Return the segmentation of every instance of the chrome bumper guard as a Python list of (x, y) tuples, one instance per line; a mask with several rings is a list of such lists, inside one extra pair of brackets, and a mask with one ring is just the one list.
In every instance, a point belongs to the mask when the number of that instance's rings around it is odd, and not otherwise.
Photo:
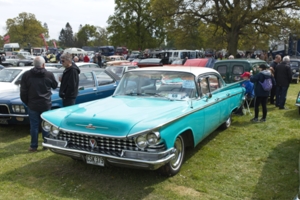
[(0, 117), (21, 117), (26, 118), (24, 117), (29, 117), (29, 115), (27, 114), (0, 114)]
[(147, 152), (135, 151), (123, 150), (120, 157), (104, 154), (67, 148), (68, 142), (66, 141), (57, 140), (49, 138), (46, 138), (47, 142), (46, 143), (42, 143), (43, 147), (49, 148), (52, 152), (79, 159), (85, 161), (85, 156), (87, 155), (102, 156), (106, 163), (113, 165), (145, 169), (153, 170), (157, 169), (162, 166), (169, 162), (175, 157), (175, 149), (173, 148), (167, 150), (162, 152)]

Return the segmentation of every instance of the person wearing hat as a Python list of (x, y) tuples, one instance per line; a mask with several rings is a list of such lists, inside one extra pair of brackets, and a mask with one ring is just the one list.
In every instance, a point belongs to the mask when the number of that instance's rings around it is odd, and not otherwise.
[[(241, 76), (241, 77), (243, 80), (243, 82), (241, 82), (241, 86), (244, 87), (246, 91), (245, 92), (245, 96), (247, 99), (251, 99), (254, 98), (254, 92), (253, 87), (254, 85), (250, 80), (251, 75), (250, 72), (244, 72)], [(234, 113), (238, 115), (243, 115), (243, 112), (242, 111), (245, 105), (243, 105)]]
[(247, 97), (248, 98), (253, 98), (254, 96), (254, 90), (253, 90), (254, 88), (253, 87), (254, 85), (250, 80), (251, 75), (250, 72), (245, 72), (240, 76), (242, 77), (244, 81), (241, 83), (241, 87), (242, 85), (246, 90), (245, 94)]
[[(264, 122), (266, 121), (267, 113), (267, 101), (270, 94), (270, 91), (265, 91), (260, 83), (263, 83), (265, 79), (270, 78), (272, 81), (272, 85), (276, 85), (274, 77), (271, 74), (270, 70), (267, 70), (267, 66), (265, 64), (261, 64), (258, 69), (259, 69), (260, 72), (255, 75), (250, 77), (250, 80), (253, 84), (254, 82), (254, 87), (255, 101), (254, 105), (255, 109), (254, 110), (255, 114), (254, 118), (249, 121), (256, 122)], [(261, 103), (263, 115), (261, 119), (259, 120), (258, 121), (259, 110), (259, 106)]]

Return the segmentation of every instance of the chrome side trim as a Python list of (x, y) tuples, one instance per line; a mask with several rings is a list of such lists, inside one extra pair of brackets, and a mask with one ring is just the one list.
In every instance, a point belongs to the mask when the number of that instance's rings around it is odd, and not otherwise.
[(7, 117), (24, 117), (25, 118), (30, 116), (27, 114), (0, 114), (0, 116)]

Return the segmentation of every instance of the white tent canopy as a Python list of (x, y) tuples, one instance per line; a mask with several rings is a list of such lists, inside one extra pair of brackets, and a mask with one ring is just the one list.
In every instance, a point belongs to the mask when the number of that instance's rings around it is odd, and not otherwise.
[(86, 54), (88, 53), (84, 50), (80, 48), (72, 47), (74, 48), (68, 48), (64, 50), (64, 53), (77, 54)]

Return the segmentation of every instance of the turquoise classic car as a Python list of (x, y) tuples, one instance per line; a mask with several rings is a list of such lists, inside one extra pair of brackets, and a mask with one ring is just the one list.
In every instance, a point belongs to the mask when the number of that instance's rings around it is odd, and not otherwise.
[(207, 136), (219, 127), (225, 129), (230, 126), (232, 112), (239, 108), (243, 100), (245, 89), (238, 83), (226, 84), (219, 73), (215, 70), (210, 68), (189, 67), (151, 67), (131, 70), (125, 73), (116, 89), (113, 96), (106, 98), (46, 112), (42, 114), (43, 121), (42, 126), (45, 130), (50, 132), (49, 136), (43, 146), (55, 153), (62, 154), (76, 159), (85, 161), (86, 163), (100, 166), (113, 165), (154, 170), (159, 169), (161, 173), (171, 176), (179, 172), (185, 156), (185, 148), (189, 146), (194, 147)]

